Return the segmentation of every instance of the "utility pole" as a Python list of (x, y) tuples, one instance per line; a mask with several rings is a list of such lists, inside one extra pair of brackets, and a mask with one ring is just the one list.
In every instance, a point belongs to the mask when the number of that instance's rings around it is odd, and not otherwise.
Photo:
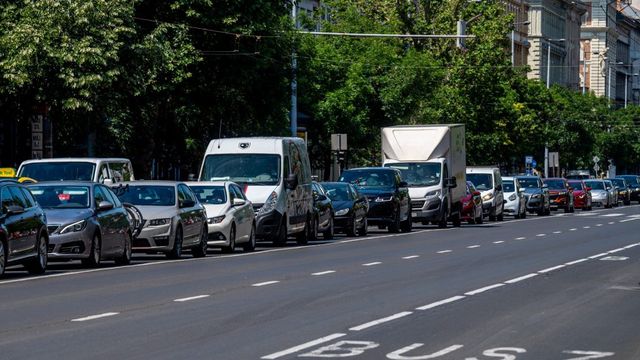
[[(297, 136), (297, 60), (295, 48), (292, 51), (292, 69), (291, 92), (291, 103), (290, 118), (291, 136), (293, 137)], [(294, 23), (295, 28), (298, 29), (297, 14), (297, 0), (292, 0), (292, 16)]]
[(463, 36), (467, 35), (466, 34), (466, 30), (467, 22), (463, 20), (458, 20), (457, 23), (457, 33), (458, 37), (456, 39), (456, 47), (463, 49), (465, 48), (465, 40)]
[[(551, 47), (553, 41), (562, 42), (566, 40), (563, 38), (561, 39), (547, 39), (548, 44), (547, 61), (547, 69), (546, 86), (548, 90), (550, 87), (550, 82), (551, 60)], [(547, 178), (548, 176), (548, 170), (549, 154), (548, 143), (545, 135), (544, 161), (544, 177)], [(548, 127), (548, 123), (547, 123), (545, 127)]]

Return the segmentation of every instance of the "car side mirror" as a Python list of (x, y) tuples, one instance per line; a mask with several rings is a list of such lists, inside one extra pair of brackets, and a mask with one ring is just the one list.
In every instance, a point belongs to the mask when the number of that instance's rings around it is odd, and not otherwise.
[(11, 205), (6, 208), (6, 213), (8, 216), (17, 215), (21, 214), (25, 212), (25, 210), (22, 206), (16, 205)]
[(113, 179), (109, 178), (104, 178), (106, 179), (103, 179), (102, 183), (107, 186), (111, 186), (112, 185), (115, 183)]
[(184, 200), (180, 200), (179, 205), (180, 208), (186, 208), (195, 206), (195, 201), (190, 199), (186, 199)]
[(233, 201), (232, 205), (235, 206), (241, 206), (246, 204), (246, 200), (239, 198), (234, 198)]
[(446, 179), (446, 187), (451, 188), (456, 188), (457, 186), (457, 184), (456, 177), (451, 177)]
[(110, 202), (108, 201), (101, 201), (98, 203), (97, 210), (100, 211), (107, 211), (113, 209), (114, 205)]
[(399, 187), (402, 188), (408, 187), (408, 183), (406, 181), (402, 181), (399, 183)]
[(296, 174), (289, 174), (286, 179), (285, 181), (285, 185), (286, 189), (290, 190), (294, 190), (297, 188), (298, 184), (298, 178)]

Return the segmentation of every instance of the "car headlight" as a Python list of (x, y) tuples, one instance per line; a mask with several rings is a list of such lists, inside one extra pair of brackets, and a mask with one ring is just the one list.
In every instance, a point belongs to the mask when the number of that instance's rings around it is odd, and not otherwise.
[(83, 231), (86, 226), (87, 222), (86, 220), (82, 220), (70, 224), (64, 227), (59, 233), (62, 234)]
[(559, 191), (558, 196), (564, 196), (568, 193), (564, 192), (560, 192)]
[(375, 202), (387, 202), (392, 200), (393, 198), (393, 196), (378, 196), (377, 198), (376, 196)]
[(171, 221), (171, 219), (169, 218), (160, 218), (158, 219), (153, 219), (149, 220), (149, 226), (160, 226), (169, 224)]
[(513, 194), (511, 195), (510, 195), (508, 199), (510, 200), (508, 201), (514, 201), (516, 200), (516, 196), (517, 195)]
[(216, 224), (220, 223), (224, 220), (226, 216), (225, 215), (221, 215), (221, 216), (212, 217), (207, 219), (208, 224)]
[(335, 216), (342, 216), (348, 214), (350, 210), (349, 208), (344, 208), (346, 209), (341, 209), (335, 212)]
[(274, 210), (275, 210), (277, 203), (278, 199), (278, 195), (274, 190), (269, 196), (264, 204), (260, 209), (258, 213), (259, 215), (268, 213)]
[(426, 197), (436, 196), (440, 196), (441, 192), (441, 190), (437, 189), (439, 190), (434, 190), (426, 193), (425, 196)]
[(493, 199), (493, 193), (490, 193), (486, 194), (482, 197), (483, 201), (488, 201), (492, 199)]

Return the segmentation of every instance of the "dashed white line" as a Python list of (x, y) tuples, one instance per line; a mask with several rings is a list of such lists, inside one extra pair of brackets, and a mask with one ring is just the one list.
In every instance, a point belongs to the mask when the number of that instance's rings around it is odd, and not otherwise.
[(612, 221), (607, 223), (610, 225), (616, 224), (614, 223), (616, 222)]
[(275, 284), (281, 282), (279, 281), (267, 281), (265, 282), (264, 282), (252, 284), (252, 286), (257, 287), (265, 286)]
[(310, 275), (316, 276), (320, 276), (329, 274), (337, 272), (334, 270), (328, 270), (326, 271), (325, 271), (313, 273)]
[(532, 278), (539, 275), (536, 273), (530, 273), (532, 274), (525, 275), (520, 277), (505, 281), (505, 283), (510, 284), (512, 284)]
[(183, 298), (175, 299), (172, 301), (177, 302), (184, 302), (199, 299), (206, 298), (210, 296), (211, 295), (196, 295), (198, 296), (194, 296)]
[(443, 251), (439, 251), (436, 253), (441, 254), (450, 253), (453, 251), (451, 250), (441, 250)]
[(553, 234), (560, 234), (563, 232), (561, 231), (554, 231)]
[(527, 238), (525, 237), (519, 237), (515, 238), (515, 240), (524, 240)]
[(472, 246), (467, 246), (468, 249), (471, 249), (480, 247), (480, 245), (470, 245)]
[(600, 215), (603, 217), (617, 217), (625, 215), (621, 213), (610, 213), (612, 214), (608, 214)]
[(346, 336), (346, 334), (342, 333), (336, 333), (314, 340), (310, 341), (306, 343), (278, 352), (268, 355), (261, 357), (261, 359), (273, 360), (284, 356), (292, 354), (311, 347), (327, 342), (334, 340), (341, 337)]
[(409, 311), (405, 311), (383, 318), (368, 322), (348, 329), (351, 331), (360, 331), (380, 324), (398, 319), (412, 314), (413, 313)]
[(419, 255), (412, 255), (403, 257), (401, 258), (407, 260), (409, 259), (412, 259), (420, 257)]
[(552, 267), (538, 271), (538, 273), (542, 274), (550, 272), (566, 267), (566, 265), (562, 264), (564, 265), (560, 265)]
[(541, 234), (537, 234), (536, 237), (543, 237), (547, 235), (543, 233), (542, 233)]
[(370, 262), (372, 263), (367, 263), (361, 265), (363, 266), (373, 266), (378, 265), (383, 263), (381, 262)]
[(434, 308), (439, 306), (457, 301), (465, 298), (465, 296), (453, 296), (453, 297), (439, 301), (429, 304), (416, 308), (416, 310), (426, 310)]
[(506, 242), (504, 241), (495, 241), (492, 243), (496, 244), (500, 244)]
[(482, 293), (499, 287), (505, 286), (505, 284), (503, 283), (497, 283), (499, 284), (495, 284), (491, 285), (481, 288), (471, 291), (465, 293), (465, 295), (470, 296)]
[(581, 259), (565, 263), (565, 265), (569, 266), (584, 262), (589, 260), (588, 258), (585, 258)]
[(629, 219), (621, 220), (620, 223), (623, 223), (636, 220), (639, 220), (639, 218), (633, 218)]
[(93, 320), (107, 317), (114, 316), (120, 314), (117, 312), (109, 312), (101, 314), (93, 315), (85, 317), (73, 319), (70, 321), (75, 322), (80, 322)]
[(600, 227), (604, 225), (602, 224), (596, 224), (596, 227)]
[(590, 259), (595, 259), (609, 254), (607, 253), (602, 253), (595, 255), (587, 257)]
[(569, 229), (569, 231), (575, 231), (578, 229), (576, 228), (573, 228)]
[(588, 226), (583, 226), (584, 229), (589, 229), (592, 227)]

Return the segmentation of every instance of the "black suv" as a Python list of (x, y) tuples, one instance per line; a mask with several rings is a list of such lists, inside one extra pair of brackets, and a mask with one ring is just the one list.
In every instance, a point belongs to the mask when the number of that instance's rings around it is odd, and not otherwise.
[(639, 204), (640, 202), (640, 176), (636, 175), (619, 175), (615, 178), (620, 178), (625, 180), (628, 185), (630, 189), (630, 201), (638, 201)]
[(367, 215), (368, 224), (377, 225), (381, 228), (387, 227), (390, 232), (410, 232), (412, 228), (411, 203), (407, 186), (407, 183), (401, 180), (401, 172), (397, 169), (379, 167), (361, 168), (347, 170), (341, 174), (339, 181), (353, 184), (369, 201), (369, 209)]
[(23, 264), (31, 274), (41, 274), (46, 271), (47, 263), (47, 256), (48, 236), (45, 213), (38, 204), (29, 190), (15, 181), (7, 180), (0, 180), (0, 277), (8, 265)]

